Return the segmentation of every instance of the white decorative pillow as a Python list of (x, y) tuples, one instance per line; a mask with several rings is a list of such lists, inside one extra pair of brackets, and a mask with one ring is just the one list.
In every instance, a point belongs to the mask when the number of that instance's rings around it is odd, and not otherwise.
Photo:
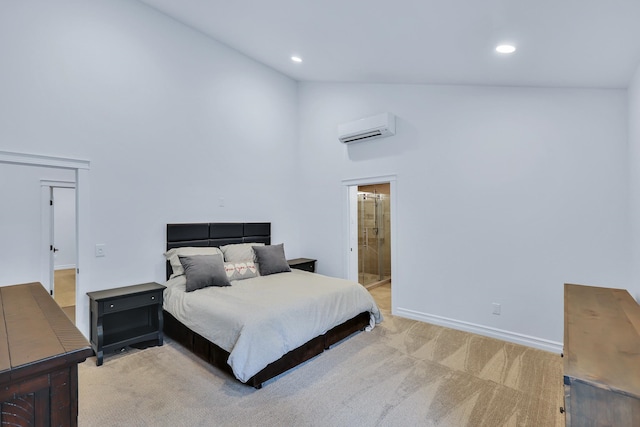
[(170, 278), (178, 277), (184, 274), (184, 269), (179, 259), (179, 256), (187, 257), (197, 255), (223, 255), (222, 251), (216, 247), (180, 247), (171, 249), (164, 254), (166, 258), (170, 263), (172, 268), (173, 273), (171, 274)]
[(237, 262), (225, 262), (224, 267), (227, 277), (229, 281), (246, 279), (255, 277), (259, 276), (258, 265), (252, 261), (248, 260), (247, 261)]
[(233, 244), (222, 246), (220, 248), (224, 256), (225, 262), (242, 262), (248, 260), (255, 261), (255, 257), (254, 252), (252, 248), (254, 246), (264, 246), (264, 243), (243, 243), (241, 244)]

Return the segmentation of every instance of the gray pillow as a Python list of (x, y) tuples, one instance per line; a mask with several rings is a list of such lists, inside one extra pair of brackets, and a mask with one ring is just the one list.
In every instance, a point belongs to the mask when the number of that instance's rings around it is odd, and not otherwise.
[(290, 272), (291, 270), (285, 257), (283, 244), (277, 244), (279, 245), (259, 246), (254, 246), (253, 249), (256, 256), (257, 262), (259, 265), (260, 275), (264, 276), (276, 273), (285, 272)]
[(224, 267), (223, 259), (222, 255), (195, 255), (193, 256), (180, 256), (179, 258), (185, 272), (186, 280), (186, 291), (189, 292), (199, 289), (211, 286), (223, 287), (224, 286), (230, 286)]
[(173, 278), (184, 274), (184, 270), (179, 258), (180, 256), (207, 255), (223, 254), (219, 248), (213, 247), (179, 247), (177, 248), (173, 248), (167, 251), (165, 255), (172, 268), (172, 274), (170, 278)]

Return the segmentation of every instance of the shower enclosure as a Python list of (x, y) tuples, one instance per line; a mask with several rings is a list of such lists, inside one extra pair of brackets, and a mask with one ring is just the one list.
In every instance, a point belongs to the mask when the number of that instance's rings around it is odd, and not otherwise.
[(391, 275), (390, 230), (390, 188), (389, 184), (358, 186), (358, 270), (359, 282), (368, 287), (372, 287), (390, 281)]

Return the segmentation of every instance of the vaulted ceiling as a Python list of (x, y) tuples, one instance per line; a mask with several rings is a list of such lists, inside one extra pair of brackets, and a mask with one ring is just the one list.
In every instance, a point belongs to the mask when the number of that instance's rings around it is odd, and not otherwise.
[[(233, 0), (139, 0), (144, 3), (299, 81), (415, 83), (571, 87), (626, 88), (633, 73), (640, 63), (640, 0), (380, 0)], [(495, 53), (495, 46), (505, 42), (516, 45), (516, 52), (509, 55)], [(291, 55), (302, 57), (303, 63), (291, 62)]]

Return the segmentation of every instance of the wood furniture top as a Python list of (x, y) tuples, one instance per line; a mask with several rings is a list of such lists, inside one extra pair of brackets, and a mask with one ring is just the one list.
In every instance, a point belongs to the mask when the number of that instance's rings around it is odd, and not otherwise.
[(40, 283), (30, 283), (26, 284), (0, 287), (0, 386), (38, 373), (50, 371), (57, 367), (80, 362), (92, 355), (92, 350), (88, 342), (59, 307)]
[(92, 299), (99, 301), (107, 300), (124, 296), (131, 296), (152, 291), (164, 290), (166, 286), (153, 282), (122, 287), (109, 289), (98, 291), (88, 292), (87, 295)]
[(564, 354), (564, 367), (565, 385), (572, 377), (598, 388), (615, 391), (627, 396), (640, 397), (640, 311), (637, 303), (626, 290), (566, 284), (564, 294), (565, 308)]

